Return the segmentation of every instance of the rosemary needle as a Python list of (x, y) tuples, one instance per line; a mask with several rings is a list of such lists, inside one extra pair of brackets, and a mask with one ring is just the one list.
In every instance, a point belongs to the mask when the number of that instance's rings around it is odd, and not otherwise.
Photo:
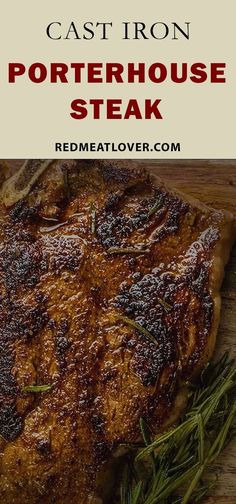
[(170, 311), (172, 308), (172, 306), (164, 300), (163, 299), (158, 297), (157, 300), (157, 301), (166, 311)]
[(164, 197), (160, 196), (155, 203), (148, 212), (148, 217), (152, 216), (157, 211), (162, 207), (163, 203), (163, 198)]
[(147, 446), (152, 443), (151, 442), (150, 433), (147, 425), (144, 419), (142, 418), (140, 418), (140, 428), (145, 445)]
[(148, 253), (151, 251), (148, 249), (143, 249), (132, 247), (110, 247), (107, 251), (108, 254), (139, 254)]
[(143, 334), (151, 341), (157, 345), (158, 345), (158, 343), (154, 336), (146, 329), (138, 323), (128, 317), (120, 315), (116, 317), (126, 324), (142, 333)]
[(46, 392), (50, 390), (51, 389), (51, 385), (29, 385), (24, 387), (23, 387), (22, 391), (25, 393), (37, 393)]
[(96, 231), (96, 211), (97, 210), (93, 209), (91, 211), (91, 231), (94, 235)]

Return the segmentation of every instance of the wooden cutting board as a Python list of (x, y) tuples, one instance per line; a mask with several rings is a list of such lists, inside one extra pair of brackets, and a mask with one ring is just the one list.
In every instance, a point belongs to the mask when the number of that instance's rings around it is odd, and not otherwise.
[[(202, 201), (215, 208), (222, 208), (232, 211), (236, 218), (236, 160), (232, 161), (206, 161), (202, 160), (194, 161), (148, 161), (138, 161), (138, 166), (144, 166), (178, 189), (200, 199)], [(222, 289), (222, 308), (221, 319), (216, 352), (221, 353), (227, 350), (236, 358), (236, 247), (235, 245), (226, 271), (225, 278)], [(214, 491), (214, 496), (207, 500), (207, 504), (236, 504), (236, 439), (225, 451), (211, 470), (211, 473), (217, 475), (218, 481)]]
[[(215, 208), (224, 208), (234, 213), (236, 218), (236, 160), (228, 161), (206, 161), (202, 160), (194, 161), (176, 161), (138, 160), (135, 164), (145, 167), (154, 172), (159, 176), (175, 187), (199, 199), (209, 205)], [(222, 312), (216, 353), (221, 353), (228, 349), (236, 359), (236, 246), (232, 252), (230, 261), (227, 268), (224, 283), (222, 289)], [(214, 495), (207, 500), (207, 504), (236, 504), (236, 439), (225, 451), (211, 470), (211, 473), (217, 474), (218, 480), (214, 491)], [(18, 160), (10, 161), (12, 167), (19, 167), (22, 161)]]

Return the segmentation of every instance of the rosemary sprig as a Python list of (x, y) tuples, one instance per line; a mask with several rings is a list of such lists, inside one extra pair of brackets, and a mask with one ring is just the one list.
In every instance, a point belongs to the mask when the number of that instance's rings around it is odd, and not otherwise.
[(113, 254), (139, 254), (148, 253), (151, 251), (148, 249), (144, 249), (132, 247), (109, 247), (111, 248), (107, 249), (107, 253), (112, 255)]
[(205, 470), (219, 455), (231, 439), (235, 431), (236, 407), (236, 363), (229, 360), (228, 356), (224, 356), (215, 364), (208, 364), (201, 376), (198, 384), (193, 385), (188, 404), (187, 410), (177, 425), (153, 440), (150, 439), (150, 432), (143, 419), (140, 420), (140, 428), (144, 442), (144, 448), (136, 452), (136, 456), (133, 460), (133, 468), (129, 469), (129, 478), (126, 482), (126, 493), (121, 500), (121, 504), (184, 504), (201, 502), (215, 483), (206, 484), (201, 481)]
[(24, 387), (23, 386), (22, 392), (27, 393), (39, 393), (46, 392), (50, 390), (52, 386), (50, 385), (29, 385)]
[(120, 320), (131, 327), (137, 330), (143, 334), (151, 341), (157, 345), (158, 345), (158, 342), (154, 336), (145, 328), (138, 323), (128, 317), (122, 315), (118, 315), (116, 318), (119, 320)]

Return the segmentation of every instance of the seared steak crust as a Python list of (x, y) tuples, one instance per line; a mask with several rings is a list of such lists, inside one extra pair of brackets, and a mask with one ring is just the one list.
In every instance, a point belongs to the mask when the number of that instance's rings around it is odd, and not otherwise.
[[(161, 182), (142, 170), (115, 167), (109, 163), (76, 161), (53, 163), (44, 170), (24, 198), (8, 206), (4, 200), (4, 188), (0, 212), (0, 457), (0, 502), (7, 504), (65, 503), (84, 504), (95, 502), (93, 495), (103, 495), (99, 483), (99, 476), (114, 449), (121, 443), (131, 443), (139, 438), (139, 418), (144, 416), (155, 432), (163, 425), (172, 413), (179, 390), (202, 366), (212, 354), (219, 317), (219, 289), (234, 233), (232, 216), (223, 212), (216, 212), (165, 187)], [(46, 393), (26, 393), (23, 388), (32, 384), (52, 386)], [(24, 190), (22, 174), (17, 186)]]

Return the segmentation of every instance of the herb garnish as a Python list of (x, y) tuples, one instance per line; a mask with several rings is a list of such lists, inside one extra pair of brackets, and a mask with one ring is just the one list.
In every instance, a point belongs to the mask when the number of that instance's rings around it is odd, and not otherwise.
[(143, 418), (140, 422), (140, 426), (144, 441), (144, 448), (132, 456), (130, 458), (121, 487), (120, 504), (186, 504), (191, 502), (195, 504), (201, 501), (215, 483), (206, 484), (202, 483), (202, 476), (205, 469), (215, 460), (231, 439), (234, 433), (236, 414), (236, 364), (224, 355), (217, 364), (209, 364), (202, 373), (200, 383), (192, 387), (187, 410), (178, 425), (151, 441), (149, 430)]
[(172, 308), (172, 306), (163, 299), (158, 297), (157, 300), (158, 304), (160, 304), (166, 311), (170, 311)]
[(159, 196), (159, 197), (155, 203), (148, 212), (148, 217), (152, 216), (157, 211), (162, 207), (163, 203), (163, 196)]
[(24, 387), (23, 387), (22, 391), (25, 393), (37, 393), (46, 392), (50, 390), (52, 386), (50, 385), (29, 385)]
[(157, 345), (158, 345), (158, 343), (154, 336), (146, 329), (138, 323), (128, 317), (120, 315), (119, 314), (116, 318), (120, 320), (131, 327), (137, 330), (146, 336), (146, 337)]
[(107, 251), (108, 254), (139, 254), (148, 253), (151, 251), (148, 249), (143, 249), (132, 247), (123, 247), (125, 248), (119, 247), (110, 247)]
[(96, 231), (96, 211), (93, 207), (92, 209), (91, 212), (91, 231), (94, 235)]

